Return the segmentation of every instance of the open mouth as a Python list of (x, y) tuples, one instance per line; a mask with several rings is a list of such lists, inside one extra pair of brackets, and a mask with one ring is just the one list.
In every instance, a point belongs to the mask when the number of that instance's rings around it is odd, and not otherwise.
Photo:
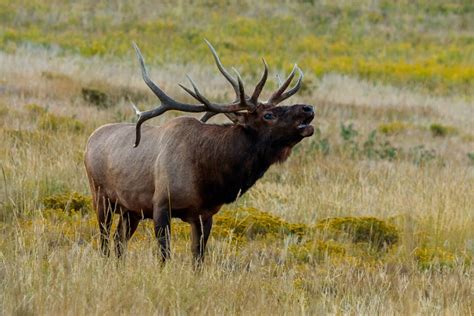
[(314, 132), (314, 127), (311, 125), (310, 124), (313, 119), (314, 115), (303, 120), (297, 127), (298, 130), (301, 136), (306, 137), (311, 136)]

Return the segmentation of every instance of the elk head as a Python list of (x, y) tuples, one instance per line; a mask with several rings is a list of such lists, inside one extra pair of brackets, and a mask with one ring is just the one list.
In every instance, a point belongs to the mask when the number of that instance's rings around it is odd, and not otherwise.
[[(268, 100), (263, 102), (258, 100), (268, 78), (268, 66), (263, 58), (264, 70), (262, 76), (251, 95), (246, 94), (240, 74), (233, 68), (237, 78), (232, 77), (222, 64), (213, 46), (205, 39), (212, 53), (219, 70), (231, 85), (235, 93), (236, 97), (234, 101), (227, 104), (220, 104), (211, 102), (201, 93), (192, 79), (188, 75), (192, 90), (180, 84), (183, 89), (199, 102), (199, 104), (191, 104), (178, 102), (170, 97), (155, 84), (149, 77), (142, 54), (136, 44), (133, 44), (140, 64), (143, 78), (145, 82), (161, 102), (160, 106), (152, 110), (141, 112), (136, 106), (132, 104), (138, 117), (136, 128), (136, 138), (134, 147), (139, 145), (141, 136), (140, 127), (146, 120), (160, 115), (169, 110), (177, 110), (185, 112), (207, 112), (201, 117), (201, 122), (206, 122), (212, 117), (220, 113), (224, 114), (233, 124), (242, 126), (245, 130), (265, 141), (271, 146), (276, 146), (290, 149), (303, 138), (313, 135), (314, 129), (310, 124), (315, 115), (312, 105), (298, 104), (287, 106), (278, 106), (278, 104), (292, 96), (301, 88), (303, 73), (296, 64), (290, 74)], [(296, 84), (287, 91), (297, 71), (299, 75)], [(284, 160), (288, 155), (284, 155), (276, 160)]]

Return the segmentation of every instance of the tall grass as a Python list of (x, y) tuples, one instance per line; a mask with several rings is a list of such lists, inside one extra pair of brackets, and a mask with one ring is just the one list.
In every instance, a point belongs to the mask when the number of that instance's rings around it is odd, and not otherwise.
[[(210, 1), (196, 7), (184, 2), (163, 2), (152, 7), (147, 0), (134, 5), (119, 1), (96, 4), (88, 1), (73, 4), (0, 1), (0, 16), (4, 27), (0, 31), (0, 302), (1, 314), (308, 314), (472, 314), (472, 264), (474, 232), (474, 171), (471, 156), (474, 139), (474, 122), (472, 98), (472, 35), (467, 31), (473, 22), (471, 2), (420, 2), (395, 5), (390, 2), (338, 2), (257, 3), (245, 1), (237, 5)], [(142, 223), (129, 244), (125, 261), (101, 257), (97, 250), (98, 227), (93, 211), (87, 205), (79, 212), (70, 209), (71, 202), (49, 203), (71, 191), (87, 202), (89, 191), (82, 160), (84, 146), (92, 130), (105, 123), (134, 120), (128, 97), (143, 109), (152, 107), (156, 101), (141, 80), (128, 41), (137, 40), (152, 65), (151, 75), (170, 95), (187, 100), (176, 84), (189, 72), (209, 98), (220, 100), (232, 98), (229, 87), (216, 71), (201, 38), (205, 36), (213, 39), (225, 63), (240, 66), (248, 86), (256, 80), (258, 56), (263, 55), (271, 62), (271, 75), (283, 74), (288, 62), (297, 59), (306, 72), (304, 91), (292, 101), (315, 104), (317, 134), (298, 145), (287, 162), (272, 167), (252, 189), (226, 210), (214, 229), (203, 270), (192, 269), (188, 228), (177, 220), (172, 223), (172, 260), (163, 267), (154, 254), (156, 247), (150, 222)], [(325, 218), (363, 218), (374, 217), (399, 230), (398, 243), (380, 250), (316, 225)], [(285, 233), (248, 236), (244, 240), (229, 231), (225, 218), (250, 207), (267, 212), (257, 216), (257, 222), (271, 230), (269, 214), (279, 217), (272, 222), (293, 223), (313, 232), (302, 236)], [(82, 89), (96, 90), (106, 95), (108, 106), (99, 107), (83, 96)], [(375, 75), (361, 67), (365, 63), (382, 67)], [(169, 113), (149, 123), (159, 124), (179, 114)], [(456, 132), (434, 134), (432, 125)], [(239, 16), (227, 19), (223, 12)], [(205, 22), (202, 17), (214, 11)]]

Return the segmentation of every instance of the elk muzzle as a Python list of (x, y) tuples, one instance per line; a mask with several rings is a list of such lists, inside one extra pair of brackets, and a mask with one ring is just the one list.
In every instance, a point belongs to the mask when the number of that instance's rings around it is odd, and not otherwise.
[(301, 109), (302, 112), (301, 115), (303, 118), (298, 122), (297, 129), (302, 137), (308, 137), (314, 134), (314, 127), (310, 124), (311, 122), (314, 118), (314, 110), (313, 106), (309, 105), (303, 105)]

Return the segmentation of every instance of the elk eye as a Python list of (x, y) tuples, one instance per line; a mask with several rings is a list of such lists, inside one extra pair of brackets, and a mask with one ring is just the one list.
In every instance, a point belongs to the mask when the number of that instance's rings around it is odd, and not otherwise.
[(263, 118), (266, 120), (270, 120), (274, 119), (274, 115), (271, 113), (268, 113), (264, 114)]

